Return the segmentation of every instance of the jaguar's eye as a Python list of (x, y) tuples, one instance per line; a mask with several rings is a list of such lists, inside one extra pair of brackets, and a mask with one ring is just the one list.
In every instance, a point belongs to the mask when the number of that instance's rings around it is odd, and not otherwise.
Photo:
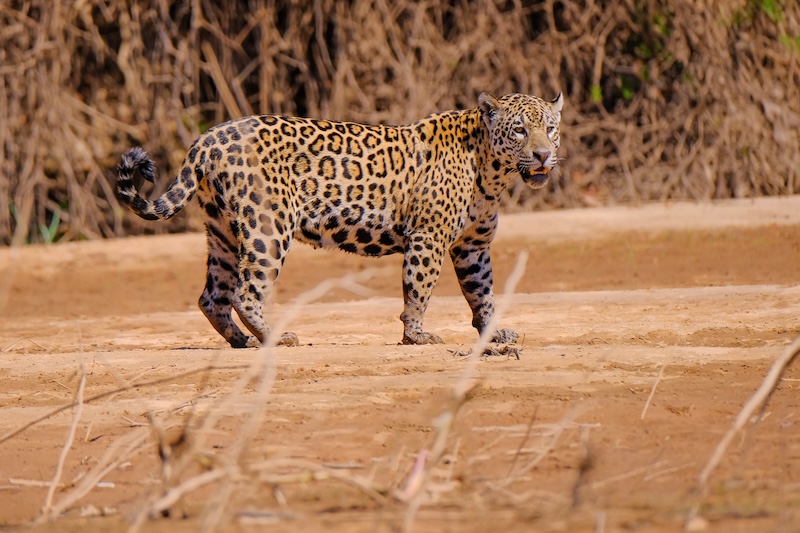
[(513, 131), (517, 134), (524, 135), (525, 133), (525, 128), (521, 126), (517, 126), (513, 128)]
[(553, 126), (548, 126), (546, 132), (549, 138), (550, 137), (555, 133), (555, 127)]

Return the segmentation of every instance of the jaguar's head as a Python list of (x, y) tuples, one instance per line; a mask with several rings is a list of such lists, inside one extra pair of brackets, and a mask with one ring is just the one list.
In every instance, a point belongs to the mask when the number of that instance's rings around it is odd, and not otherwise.
[(489, 142), (494, 155), (504, 168), (517, 170), (527, 185), (534, 189), (543, 187), (549, 179), (549, 172), (556, 166), (557, 160), (556, 154), (560, 144), (560, 133), (559, 129), (563, 97), (560, 93), (555, 99), (549, 102), (535, 96), (520, 94), (510, 94), (497, 98), (487, 93), (482, 93), (478, 100), (483, 120), (489, 131)]

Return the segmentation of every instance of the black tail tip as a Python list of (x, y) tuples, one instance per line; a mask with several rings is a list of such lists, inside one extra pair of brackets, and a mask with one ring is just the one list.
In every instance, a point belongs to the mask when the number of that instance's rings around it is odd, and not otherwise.
[(157, 172), (154, 162), (150, 158), (145, 150), (138, 146), (132, 148), (122, 155), (118, 168), (118, 173), (130, 173), (137, 168), (143, 179), (155, 184)]

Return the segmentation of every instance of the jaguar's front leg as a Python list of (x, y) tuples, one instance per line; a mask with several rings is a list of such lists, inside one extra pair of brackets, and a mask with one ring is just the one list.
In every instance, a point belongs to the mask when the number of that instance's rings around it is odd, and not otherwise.
[[(473, 315), (472, 325), (482, 334), (489, 325), (495, 312), (493, 286), (493, 276), (488, 243), (477, 246), (460, 243), (451, 248), (450, 253), (461, 288), (462, 292), (472, 311)], [(518, 335), (513, 329), (496, 329), (490, 341), (498, 343), (509, 343), (516, 342)]]
[(400, 317), (404, 325), (403, 344), (439, 344), (443, 342), (439, 336), (423, 331), (423, 318), (429, 302), (432, 291), (438, 280), (444, 256), (444, 246), (430, 235), (422, 233), (410, 235), (404, 257), (403, 275), (404, 310)]

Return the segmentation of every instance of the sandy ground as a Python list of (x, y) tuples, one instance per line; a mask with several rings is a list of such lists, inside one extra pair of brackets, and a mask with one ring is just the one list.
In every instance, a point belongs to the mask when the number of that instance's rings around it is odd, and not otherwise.
[[(445, 346), (401, 347), (399, 256), (373, 260), (297, 246), (289, 256), (270, 315), (274, 322), (296, 313), (289, 328), (300, 336), (301, 347), (276, 349), (274, 383), (262, 396), (253, 380), (235, 392), (243, 367), (262, 358), (260, 350), (230, 350), (195, 307), (204, 280), (204, 239), (194, 234), (0, 250), (0, 379), (0, 529), (29, 527), (42, 510), (73, 420), (80, 414), (52, 503), (63, 515), (36, 527), (47, 531), (125, 530), (145, 506), (166, 491), (151, 419), (173, 439), (184, 434), (203, 452), (174, 484), (200, 473), (236, 472), (187, 495), (170, 517), (144, 523), (145, 530), (193, 531), (214, 521), (213, 507), (229, 494), (222, 517), (232, 531), (270, 525), (273, 531), (399, 531), (409, 516), (407, 503), (397, 500), (422, 450), (429, 450), (454, 389), (470, 363), (452, 352), (468, 348), (477, 338), (448, 264), (426, 317), (426, 328), (445, 338)], [(433, 469), (413, 527), (417, 531), (677, 531), (695, 498), (696, 479), (712, 450), (786, 344), (800, 331), (800, 197), (705, 204), (680, 204), (506, 215), (492, 253), (500, 293), (520, 251), (529, 251), (527, 266), (516, 294), (500, 298), (505, 311), (501, 324), (525, 335), (518, 356), (489, 356), (475, 366), (474, 389), (456, 417), (441, 461)], [(707, 531), (800, 531), (800, 369), (791, 368), (763, 414), (738, 438), (716, 472), (701, 509)], [(311, 305), (294, 306), (295, 298), (328, 278), (373, 273), (358, 295), (338, 287)], [(83, 408), (65, 409), (8, 438), (9, 433), (75, 400), (84, 365)], [(253, 432), (232, 468), (230, 460), (248, 429)], [(196, 429), (214, 413), (220, 416), (209, 432)], [(69, 503), (82, 482), (91, 490)], [(106, 464), (107, 471), (88, 484), (91, 474)], [(253, 413), (264, 415), (262, 426), (252, 421)]]

